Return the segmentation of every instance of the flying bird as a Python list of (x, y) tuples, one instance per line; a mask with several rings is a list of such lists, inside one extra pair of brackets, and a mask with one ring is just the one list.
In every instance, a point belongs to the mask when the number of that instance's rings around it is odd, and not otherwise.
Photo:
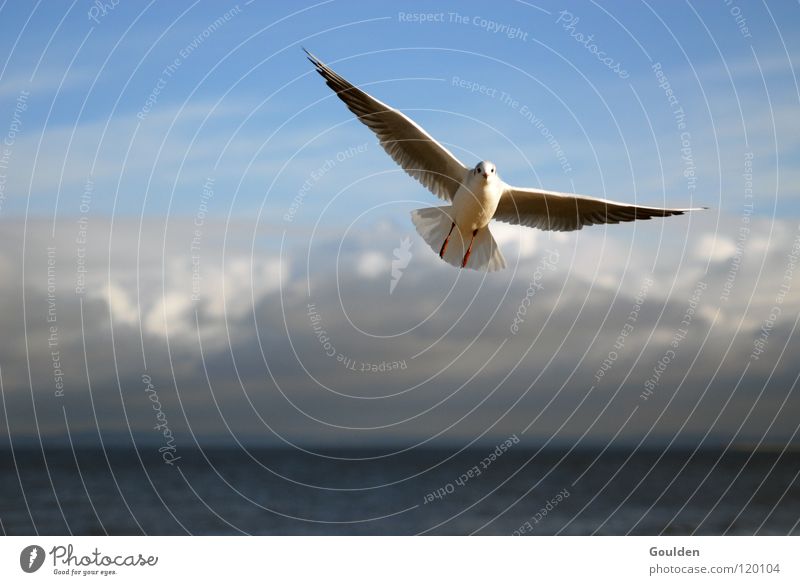
[(382, 147), (402, 169), (449, 205), (415, 210), (410, 214), (417, 231), (425, 241), (443, 260), (457, 267), (488, 271), (505, 268), (506, 262), (488, 227), (491, 219), (545, 230), (562, 231), (578, 230), (588, 225), (609, 224), (676, 215), (705, 208), (662, 208), (634, 205), (581, 195), (507, 185), (498, 175), (496, 165), (486, 159), (469, 168), (409, 117), (375, 98), (350, 83), (306, 50), (307, 55), (327, 84), (359, 119), (375, 133)]

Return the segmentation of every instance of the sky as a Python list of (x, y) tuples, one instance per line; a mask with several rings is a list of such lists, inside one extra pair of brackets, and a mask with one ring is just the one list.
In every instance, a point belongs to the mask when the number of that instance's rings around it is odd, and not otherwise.
[[(800, 125), (797, 69), (800, 5), (795, 2), (438, 2), (389, 4), (361, 2), (76, 2), (3, 2), (0, 6), (0, 310), (4, 341), (0, 346), (1, 446), (34, 441), (125, 444), (162, 443), (166, 430), (181, 448), (210, 444), (264, 444), (316, 449), (339, 444), (393, 449), (492, 442), (517, 434), (527, 445), (773, 448), (798, 447), (797, 335), (800, 277)], [(414, 118), (468, 166), (489, 158), (506, 182), (659, 206), (708, 206), (708, 210), (676, 218), (552, 233), (501, 224), (491, 225), (510, 267), (496, 274), (459, 271), (441, 262), (415, 233), (408, 213), (438, 200), (391, 162), (372, 135), (331, 93), (304, 57), (303, 46), (354, 83)]]

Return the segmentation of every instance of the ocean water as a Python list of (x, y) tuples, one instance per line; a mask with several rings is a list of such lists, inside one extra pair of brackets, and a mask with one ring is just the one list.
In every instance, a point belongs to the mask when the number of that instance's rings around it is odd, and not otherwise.
[(155, 449), (43, 449), (37, 448), (0, 451), (0, 523), (4, 535), (255, 534), (291, 535), (308, 534), (378, 535), (441, 534), (701, 534), (800, 534), (800, 453), (650, 451), (578, 452), (511, 449), (491, 459), (492, 447), (465, 450), (429, 449), (390, 455), (378, 451), (340, 450), (314, 454), (278, 449), (216, 449), (184, 451), (174, 466), (165, 465)]

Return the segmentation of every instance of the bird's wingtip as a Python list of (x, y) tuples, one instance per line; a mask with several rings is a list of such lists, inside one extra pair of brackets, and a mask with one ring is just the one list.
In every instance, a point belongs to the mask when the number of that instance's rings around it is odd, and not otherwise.
[(315, 65), (321, 65), (321, 61), (312, 53), (307, 49), (305, 47), (301, 46), (302, 50), (306, 53), (308, 59)]

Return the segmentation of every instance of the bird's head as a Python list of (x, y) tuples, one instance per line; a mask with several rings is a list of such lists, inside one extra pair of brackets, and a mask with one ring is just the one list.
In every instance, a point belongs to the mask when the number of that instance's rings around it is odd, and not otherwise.
[(497, 175), (496, 168), (495, 164), (490, 161), (480, 161), (473, 170), (473, 173), (477, 176), (481, 177), (485, 181), (490, 182), (496, 179)]

